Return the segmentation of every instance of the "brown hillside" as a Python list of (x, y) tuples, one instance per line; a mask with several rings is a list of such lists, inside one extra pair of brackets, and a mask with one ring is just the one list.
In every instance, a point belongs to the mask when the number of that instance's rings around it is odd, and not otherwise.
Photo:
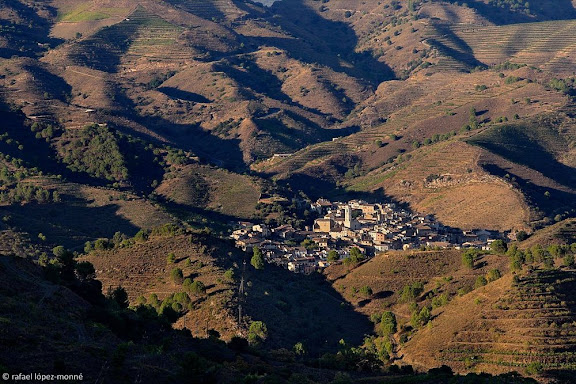
[(535, 270), (522, 275), (516, 284), (510, 275), (455, 300), (437, 313), (437, 317), (432, 322), (432, 326), (419, 332), (404, 346), (405, 360), (420, 365), (448, 364), (458, 371), (468, 370), (498, 372), (522, 369), (532, 363), (537, 362), (543, 365), (544, 369), (573, 369), (573, 334), (572, 329), (573, 303), (570, 298), (569, 293), (574, 283), (573, 272)]
[(564, 220), (537, 231), (526, 240), (520, 243), (522, 248), (529, 248), (536, 245), (567, 244), (571, 244), (576, 242), (576, 219), (567, 219)]
[[(156, 294), (160, 300), (174, 293), (182, 292), (184, 288), (171, 279), (172, 268), (182, 268), (184, 277), (203, 282), (206, 287), (206, 295), (195, 296), (191, 294), (192, 303), (175, 325), (179, 328), (189, 328), (194, 335), (205, 336), (207, 329), (217, 329), (226, 340), (235, 335), (245, 335), (251, 321), (263, 321), (267, 326), (269, 334), (267, 343), (269, 347), (291, 349), (296, 342), (302, 342), (311, 351), (320, 352), (336, 348), (340, 339), (345, 335), (346, 341), (356, 345), (360, 344), (365, 334), (370, 332), (370, 324), (366, 317), (347, 305), (345, 299), (319, 276), (301, 276), (271, 265), (266, 265), (264, 271), (255, 271), (248, 262), (245, 274), (245, 293), (242, 322), (238, 325), (238, 307), (237, 290), (243, 268), (242, 262), (246, 256), (226, 243), (203, 235), (192, 234), (164, 237), (153, 236), (147, 241), (137, 243), (132, 247), (103, 251), (94, 251), (80, 259), (90, 261), (95, 266), (97, 278), (101, 280), (104, 293), (110, 287), (123, 286), (128, 293), (132, 305), (136, 304), (141, 296), (145, 296), (150, 303), (149, 294)], [(171, 251), (176, 257), (175, 263), (167, 263), (167, 256)], [(233, 271), (233, 281), (223, 274), (230, 267)], [(339, 318), (338, 322), (330, 321), (331, 318)], [(287, 328), (284, 324), (295, 324)]]
[(205, 208), (239, 218), (251, 218), (255, 213), (260, 194), (260, 188), (249, 176), (243, 176), (217, 168), (197, 165), (188, 165), (181, 169), (172, 171), (156, 190), (157, 193), (177, 203), (193, 207)]
[(456, 141), (438, 144), (434, 147), (415, 151), (410, 159), (387, 172), (378, 173), (377, 171), (357, 179), (351, 188), (355, 190), (374, 190), (382, 188), (397, 200), (408, 203), (417, 212), (432, 213), (445, 224), (469, 229), (476, 228), (490, 228), (504, 230), (517, 227), (521, 228), (525, 226), (529, 218), (525, 203), (521, 195), (505, 182), (491, 176), (482, 170), (477, 163), (482, 151), (464, 143)]
[[(207, 288), (207, 296), (192, 297), (192, 308), (178, 321), (177, 326), (189, 328), (194, 335), (205, 336), (207, 329), (216, 329), (227, 339), (238, 333), (238, 327), (231, 312), (234, 305), (234, 287), (223, 279), (225, 270), (207, 250), (205, 245), (200, 244), (189, 236), (167, 237), (154, 238), (144, 243), (138, 243), (130, 248), (111, 251), (95, 251), (84, 258), (93, 264), (98, 278), (102, 283), (104, 293), (111, 287), (121, 286), (126, 289), (131, 304), (136, 305), (139, 295), (148, 298), (152, 294), (156, 294), (161, 301), (171, 294), (183, 291), (183, 286), (173, 282), (170, 274), (173, 268), (182, 268), (185, 278), (190, 277), (204, 283)], [(176, 263), (167, 263), (167, 257), (170, 252), (176, 255)]]
[[(501, 256), (491, 255), (483, 255), (479, 262), (480, 267), (472, 271), (464, 268), (461, 259), (461, 251), (455, 250), (446, 250), (442, 251), (400, 251), (380, 254), (352, 269), (344, 264), (331, 265), (325, 272), (327, 278), (342, 295), (356, 306), (358, 310), (368, 315), (380, 313), (385, 310), (393, 310), (398, 316), (408, 320), (410, 315), (407, 306), (403, 304), (398, 305), (399, 293), (404, 286), (417, 281), (426, 284), (422, 299), (430, 292), (435, 290), (435, 294), (446, 293), (450, 296), (456, 295), (457, 289), (473, 285), (477, 276), (484, 275), (488, 270), (496, 268), (502, 270), (506, 269), (507, 260)], [(373, 296), (369, 298), (362, 297), (356, 291), (364, 285), (368, 285), (373, 291)]]

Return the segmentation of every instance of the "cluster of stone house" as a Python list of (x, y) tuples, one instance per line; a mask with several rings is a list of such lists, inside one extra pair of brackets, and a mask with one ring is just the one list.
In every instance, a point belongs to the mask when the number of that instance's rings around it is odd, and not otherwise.
[(237, 247), (249, 252), (256, 246), (260, 248), (267, 262), (276, 264), (297, 273), (308, 273), (328, 265), (327, 256), (331, 250), (336, 251), (341, 259), (348, 257), (351, 249), (355, 247), (368, 257), (378, 252), (419, 248), (471, 248), (487, 249), (494, 240), (504, 238), (502, 233), (484, 230), (463, 231), (445, 226), (430, 216), (424, 216), (411, 213), (392, 203), (378, 203), (374, 204), (359, 200), (354, 200), (343, 203), (320, 199), (310, 205), (310, 209), (319, 217), (315, 220), (312, 228), (297, 230), (288, 225), (270, 228), (263, 224), (256, 224), (245, 222), (238, 223), (237, 228), (231, 235)]

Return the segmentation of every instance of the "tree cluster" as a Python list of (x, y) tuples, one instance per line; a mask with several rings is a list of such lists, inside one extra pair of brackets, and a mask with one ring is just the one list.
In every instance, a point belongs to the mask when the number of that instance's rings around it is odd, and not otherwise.
[(65, 153), (63, 158), (64, 162), (68, 164), (68, 168), (76, 172), (85, 172), (95, 177), (112, 181), (120, 181), (128, 179), (128, 171), (124, 157), (120, 150), (118, 142), (118, 138), (108, 127), (96, 124), (92, 124), (87, 126), (79, 132), (78, 137), (71, 139), (69, 143), (64, 147)]

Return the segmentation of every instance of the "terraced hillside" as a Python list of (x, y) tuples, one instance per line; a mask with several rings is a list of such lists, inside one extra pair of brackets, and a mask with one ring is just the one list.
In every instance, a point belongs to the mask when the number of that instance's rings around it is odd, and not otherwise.
[(217, 20), (229, 18), (235, 18), (244, 13), (230, 0), (210, 0), (206, 1), (196, 0), (171, 0), (168, 2), (190, 13), (205, 19)]
[(165, 57), (172, 61), (187, 57), (185, 48), (177, 44), (177, 39), (181, 32), (180, 28), (167, 22), (158, 16), (147, 12), (143, 7), (139, 7), (122, 22), (110, 27), (106, 27), (94, 35), (82, 41), (70, 51), (70, 59), (74, 64), (108, 72), (115, 72), (121, 61), (121, 57), (125, 56), (126, 64), (133, 60), (145, 57), (149, 60), (160, 60)]
[[(432, 360), (449, 364), (459, 371), (472, 370), (496, 372), (503, 372), (512, 369), (520, 371), (535, 371), (546, 369), (552, 376), (556, 370), (561, 375), (562, 371), (574, 369), (574, 333), (573, 328), (574, 304), (570, 293), (574, 287), (575, 277), (573, 271), (552, 271), (534, 270), (514, 279), (510, 276), (489, 284), (485, 287), (454, 301), (451, 305), (440, 311), (431, 328), (420, 332), (405, 346), (406, 353), (410, 360), (417, 364)], [(433, 345), (436, 352), (428, 355), (421, 353), (422, 344)]]
[(570, 244), (576, 241), (576, 223), (574, 219), (566, 219), (540, 230), (522, 242), (522, 246), (528, 248), (540, 244), (546, 245), (557, 244)]
[[(326, 173), (332, 186), (349, 169), (359, 169), (355, 176), (392, 169), (399, 155), (412, 151), (414, 143), (459, 131), (467, 122), (470, 108), (482, 111), (481, 120), (488, 123), (501, 118), (525, 117), (562, 107), (564, 100), (545, 91), (543, 87), (522, 81), (507, 83), (490, 71), (489, 81), (485, 73), (445, 75), (453, 69), (467, 70), (484, 63), (464, 37), (459, 35), (461, 26), (450, 26), (457, 20), (478, 24), (494, 22), (477, 1), (471, 9), (452, 4), (415, 2), (411, 7), (385, 2), (367, 2), (353, 5), (338, 0), (324, 6), (321, 13), (314, 1), (278, 2), (271, 9), (225, 1), (175, 1), (162, 3), (143, 1), (134, 7), (123, 1), (113, 4), (108, 0), (82, 7), (63, 0), (56, 2), (55, 30), (66, 24), (76, 26), (80, 34), (46, 54), (44, 72), (53, 74), (68, 87), (61, 101), (72, 100), (73, 105), (62, 104), (49, 111), (53, 118), (65, 121), (65, 127), (80, 127), (92, 119), (114, 122), (119, 128), (151, 138), (176, 143), (212, 163), (238, 171), (275, 155), (297, 152), (288, 159), (255, 165), (253, 169), (286, 177), (298, 172), (304, 180), (321, 175), (327, 162), (338, 165)], [(510, 25), (501, 28), (519, 28), (534, 36), (518, 42), (529, 45), (539, 35), (531, 29), (563, 25), (569, 35), (570, 21)], [(25, 113), (39, 115), (50, 108), (40, 95), (19, 99)], [(536, 83), (545, 81), (545, 74), (512, 72), (509, 68), (504, 75), (525, 78)], [(6, 82), (16, 82), (10, 90), (29, 92), (33, 83), (21, 84), (15, 75), (7, 75)], [(536, 20), (551, 18), (542, 4), (535, 4), (531, 16)], [(458, 68), (444, 65), (444, 60), (454, 60)], [(386, 82), (392, 75), (407, 80)], [(561, 49), (547, 43), (547, 50)], [(528, 99), (538, 101), (531, 103), (515, 102)]]
[(537, 67), (543, 70), (548, 71), (558, 77), (569, 76), (573, 74), (576, 40), (575, 36), (576, 24), (573, 20), (566, 20), (513, 25), (480, 27), (481, 26), (455, 26), (450, 29), (454, 36), (464, 43), (476, 60), (486, 65), (495, 65), (508, 61), (519, 64), (525, 64)]
[[(409, 305), (401, 300), (404, 286), (419, 282), (423, 283), (423, 290), (417, 299), (424, 304), (428, 302), (430, 298), (444, 294), (449, 298), (457, 296), (457, 290), (473, 286), (477, 277), (485, 275), (490, 269), (497, 269), (503, 272), (507, 270), (506, 259), (501, 256), (486, 254), (477, 259), (478, 268), (471, 270), (463, 267), (461, 259), (462, 252), (457, 250), (429, 251), (412, 250), (407, 252), (391, 252), (380, 254), (364, 263), (356, 266), (341, 264), (332, 265), (325, 272), (327, 278), (340, 293), (349, 301), (357, 306), (358, 310), (368, 316), (381, 314), (383, 310), (394, 310), (399, 323), (408, 323), (410, 319), (410, 312)], [(364, 286), (370, 287), (373, 293), (367, 297), (358, 291)]]

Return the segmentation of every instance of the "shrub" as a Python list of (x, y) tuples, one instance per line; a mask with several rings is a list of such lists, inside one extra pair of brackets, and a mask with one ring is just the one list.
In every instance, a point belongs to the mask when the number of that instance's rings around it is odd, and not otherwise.
[(174, 283), (177, 284), (182, 284), (184, 280), (183, 276), (183, 272), (182, 269), (178, 268), (174, 268), (171, 272), (171, 277)]
[(539, 374), (543, 371), (543, 367), (541, 363), (537, 362), (532, 362), (526, 366), (526, 373), (529, 375), (535, 375)]
[(505, 83), (508, 84), (512, 84), (517, 82), (521, 80), (521, 78), (513, 76), (510, 76), (506, 78)]
[(373, 292), (370, 286), (365, 285), (360, 288), (359, 293), (364, 297), (368, 297), (372, 296)]
[(167, 257), (167, 264), (171, 264), (175, 263), (176, 259), (176, 255), (173, 253), (169, 253)]
[(501, 277), (501, 272), (497, 269), (493, 269), (489, 271), (486, 277), (487, 281), (490, 282), (497, 280)]
[(148, 240), (149, 235), (147, 231), (145, 230), (139, 230), (134, 237), (135, 241), (140, 242), (144, 242)]
[(470, 286), (466, 286), (459, 288), (457, 292), (459, 296), (462, 296), (472, 291), (472, 287)]
[(479, 288), (486, 285), (488, 281), (487, 280), (484, 276), (478, 276), (475, 282), (474, 289)]

